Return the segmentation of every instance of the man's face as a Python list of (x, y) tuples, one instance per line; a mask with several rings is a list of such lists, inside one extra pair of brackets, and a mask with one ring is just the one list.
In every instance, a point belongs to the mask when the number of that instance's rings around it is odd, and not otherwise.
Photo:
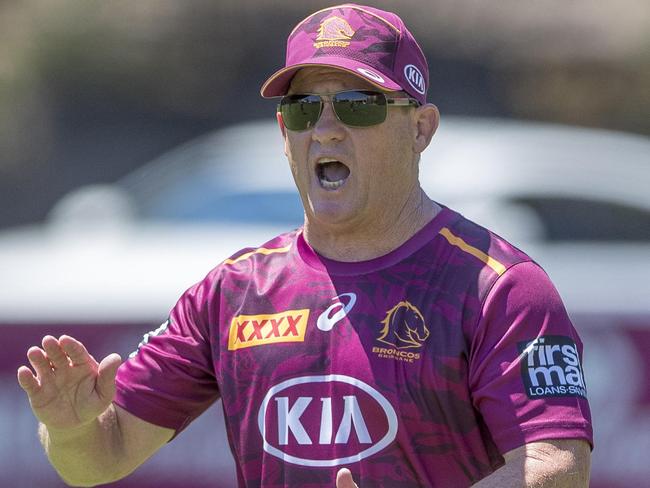
[[(386, 120), (381, 124), (364, 128), (346, 126), (336, 118), (332, 106), (328, 100), (318, 121), (312, 128), (300, 132), (284, 130), (286, 154), (305, 209), (307, 224), (312, 228), (332, 231), (353, 229), (356, 233), (366, 228), (376, 230), (390, 227), (392, 219), (417, 184), (417, 156), (413, 149), (417, 129), (412, 108), (404, 107), (389, 108)], [(359, 78), (346, 72), (329, 68), (304, 68), (297, 73), (292, 82), (289, 93), (329, 94), (352, 89), (377, 90), (373, 86)]]

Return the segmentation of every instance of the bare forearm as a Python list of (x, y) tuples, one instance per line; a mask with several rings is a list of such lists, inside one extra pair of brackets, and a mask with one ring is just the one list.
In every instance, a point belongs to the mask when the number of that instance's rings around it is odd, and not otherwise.
[(528, 445), (519, 450), (506, 458), (506, 464), (496, 471), (473, 486), (475, 488), (587, 488), (589, 483), (589, 470), (590, 464), (589, 447), (585, 444), (576, 446), (571, 449), (565, 449), (566, 441), (547, 441)]
[(52, 465), (67, 483), (76, 486), (93, 486), (110, 482), (126, 476), (172, 438), (175, 430), (150, 424), (112, 403), (116, 390), (116, 375), (121, 362), (119, 354), (109, 354), (99, 364), (80, 341), (65, 335), (58, 339), (48, 335), (42, 339), (41, 347), (32, 345), (26, 354), (32, 369), (22, 364), (17, 371), (17, 381), (28, 396), (32, 410), (40, 422), (39, 433), (41, 442)]
[(39, 436), (42, 444), (51, 463), (65, 482), (73, 486), (92, 486), (113, 481), (127, 475), (129, 470), (125, 467), (120, 452), (120, 431), (114, 408), (112, 404), (105, 412), (92, 422), (76, 429), (61, 431), (50, 430), (42, 423), (39, 427)]
[(536, 469), (526, 468), (512, 464), (508, 464), (499, 469), (473, 486), (473, 488), (584, 488), (588, 488), (588, 479), (584, 474), (579, 471), (561, 473), (553, 472), (549, 472), (543, 469)]

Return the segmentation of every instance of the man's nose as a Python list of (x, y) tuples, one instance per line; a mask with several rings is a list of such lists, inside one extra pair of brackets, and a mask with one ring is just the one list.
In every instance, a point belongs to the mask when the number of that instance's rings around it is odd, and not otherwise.
[(329, 100), (324, 101), (323, 109), (318, 121), (317, 121), (312, 130), (312, 139), (322, 144), (329, 141), (338, 140), (342, 140), (345, 136), (345, 127), (336, 116), (332, 104)]

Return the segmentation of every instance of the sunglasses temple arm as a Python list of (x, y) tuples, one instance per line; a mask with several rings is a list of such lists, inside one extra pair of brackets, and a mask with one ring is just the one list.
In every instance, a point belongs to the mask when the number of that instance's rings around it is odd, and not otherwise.
[(397, 106), (409, 106), (414, 105), (419, 106), (420, 104), (418, 101), (412, 98), (387, 98), (387, 104), (389, 104)]
[(276, 113), (276, 118), (280, 129), (283, 135), (285, 134), (286, 128), (281, 111), (278, 108), (278, 111)]

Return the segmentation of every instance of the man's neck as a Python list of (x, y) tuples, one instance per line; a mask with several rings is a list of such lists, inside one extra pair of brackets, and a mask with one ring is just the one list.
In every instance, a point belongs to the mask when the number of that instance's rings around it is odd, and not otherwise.
[(431, 221), (441, 210), (440, 206), (428, 198), (422, 191), (413, 201), (407, 202), (394, 217), (377, 222), (370, 226), (358, 227), (353, 230), (349, 228), (326, 228), (309, 222), (305, 223), (304, 238), (320, 255), (333, 260), (345, 262), (354, 262), (365, 261), (382, 256), (398, 248)]

